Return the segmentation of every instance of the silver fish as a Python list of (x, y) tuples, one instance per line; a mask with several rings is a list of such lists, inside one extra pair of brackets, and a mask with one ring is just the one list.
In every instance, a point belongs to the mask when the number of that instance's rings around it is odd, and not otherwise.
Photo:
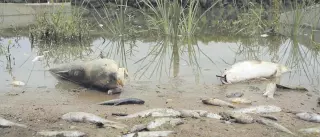
[(122, 117), (115, 118), (118, 119), (124, 119), (140, 117), (150, 117), (148, 116), (157, 117), (176, 117), (181, 115), (182, 114), (178, 111), (173, 109), (163, 108), (154, 108), (156, 109), (151, 109), (140, 112), (139, 112), (132, 114)]
[(285, 127), (273, 121), (269, 120), (268, 120), (261, 118), (262, 119), (257, 119), (256, 122), (261, 124), (276, 128), (277, 129), (284, 132), (288, 133), (292, 135), (296, 135), (295, 134)]
[(206, 99), (201, 101), (205, 104), (217, 106), (227, 106), (231, 108), (237, 108), (232, 104), (227, 102), (216, 98), (209, 98), (211, 99)]
[(55, 137), (59, 136), (60, 137), (85, 137), (86, 135), (86, 133), (79, 131), (41, 131), (37, 133), (38, 135), (43, 136), (51, 137)]
[(1, 117), (0, 118), (0, 126), (1, 128), (5, 128), (15, 126), (26, 128), (27, 126), (23, 124), (19, 124), (14, 122), (12, 122)]
[(301, 119), (307, 121), (320, 123), (320, 115), (315, 113), (307, 112), (300, 112), (302, 113), (297, 113), (296, 116)]
[(143, 131), (145, 132), (140, 132), (127, 134), (122, 136), (123, 137), (164, 137), (168, 136), (173, 133), (175, 132), (173, 131)]
[(229, 101), (236, 104), (250, 104), (253, 102), (251, 100), (244, 98), (229, 98), (228, 101)]
[(183, 120), (179, 118), (170, 118), (164, 117), (166, 118), (158, 118), (150, 122), (147, 127), (149, 130), (152, 129), (159, 127), (164, 124), (168, 122), (171, 124), (169, 125), (175, 126), (183, 123)]
[(316, 126), (318, 127), (307, 128), (298, 130), (298, 132), (300, 132), (306, 134), (320, 135), (320, 126)]
[(259, 106), (254, 106), (246, 108), (242, 108), (234, 110), (233, 110), (234, 112), (247, 113), (270, 113), (279, 112), (283, 110), (279, 107), (272, 105), (261, 105)]
[(250, 124), (255, 122), (254, 118), (251, 116), (247, 114), (243, 113), (239, 113), (230, 111), (228, 111), (219, 113), (221, 115), (225, 118), (227, 119), (225, 120), (229, 120), (230, 118), (235, 120), (235, 122), (243, 124)]
[(83, 122), (96, 123), (94, 124), (101, 123), (106, 125), (104, 126), (111, 126), (111, 124), (118, 124), (122, 126), (112, 126), (116, 128), (126, 127), (125, 125), (118, 122), (113, 121), (105, 119), (96, 115), (90, 113), (82, 112), (70, 112), (65, 114), (61, 117), (64, 120), (71, 122)]

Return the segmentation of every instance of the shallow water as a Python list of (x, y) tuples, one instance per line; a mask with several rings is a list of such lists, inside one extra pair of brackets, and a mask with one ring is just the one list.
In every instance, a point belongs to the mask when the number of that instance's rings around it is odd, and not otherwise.
[[(28, 37), (23, 37), (17, 38), (13, 37), (9, 38), (2, 38), (1, 44), (7, 46), (11, 40), (10, 52), (11, 58), (11, 66), (5, 54), (1, 54), (0, 59), (0, 65), (1, 69), (0, 74), (0, 91), (8, 91), (12, 87), (10, 84), (14, 78), (25, 83), (27, 88), (51, 88), (60, 87), (57, 81), (46, 69), (57, 64), (70, 62), (74, 60), (88, 60), (98, 58), (101, 50), (105, 57), (114, 59), (124, 66), (128, 68), (131, 83), (148, 82), (155, 84), (170, 84), (173, 80), (177, 80), (186, 85), (207, 84), (220, 84), (220, 80), (214, 76), (221, 74), (223, 70), (227, 68), (234, 63), (242, 60), (257, 59), (268, 61), (278, 62), (286, 65), (296, 71), (284, 75), (280, 81), (285, 84), (300, 85), (310, 88), (320, 88), (319, 73), (320, 75), (318, 51), (310, 46), (299, 43), (299, 41), (288, 38), (274, 38), (270, 36), (266, 38), (244, 39), (230, 40), (230, 42), (214, 40), (208, 42), (204, 42), (200, 40), (192, 40), (197, 42), (188, 48), (188, 45), (176, 46), (172, 45), (167, 39), (160, 39), (154, 42), (145, 42), (137, 40), (136, 42), (129, 41), (122, 43), (116, 40), (110, 40), (98, 37), (86, 44), (80, 46), (75, 43), (61, 45), (43, 44), (35, 44), (32, 46)], [(31, 62), (37, 55), (42, 55), (44, 50), (49, 52), (42, 61)], [(151, 67), (144, 67), (149, 64)], [(169, 58), (173, 58), (171, 62)]]

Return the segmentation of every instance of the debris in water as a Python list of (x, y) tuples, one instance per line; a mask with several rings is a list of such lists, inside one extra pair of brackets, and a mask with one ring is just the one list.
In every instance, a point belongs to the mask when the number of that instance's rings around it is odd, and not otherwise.
[(216, 98), (209, 98), (211, 99), (206, 99), (201, 101), (205, 104), (217, 106), (227, 106), (231, 108), (237, 108), (232, 104), (227, 102)]
[(257, 119), (256, 122), (261, 124), (276, 128), (277, 129), (284, 132), (294, 135), (295, 135), (295, 134), (285, 127), (275, 122), (261, 118), (262, 119)]
[(270, 35), (266, 34), (262, 34), (261, 37), (268, 37)]
[(301, 119), (307, 121), (311, 122), (315, 122), (320, 123), (320, 115), (315, 113), (309, 112), (300, 112), (302, 113), (297, 113), (296, 116)]
[[(105, 126), (108, 126), (116, 128), (123, 128), (127, 126), (121, 123), (108, 120), (93, 114), (84, 112), (70, 112), (65, 114), (61, 117), (64, 120), (71, 122), (87, 122), (97, 124), (97, 123), (101, 123)], [(115, 125), (118, 124), (119, 124), (119, 126)]]
[(222, 76), (218, 76), (223, 84), (230, 84), (253, 79), (263, 79), (261, 78), (267, 79), (265, 78), (279, 77), (284, 73), (288, 72), (289, 70), (286, 66), (279, 64), (271, 62), (256, 60), (251, 60), (247, 61), (244, 61), (233, 64), (230, 69), (226, 69)]
[(14, 86), (25, 86), (25, 83), (21, 81), (18, 81), (14, 80), (14, 82), (13, 80), (11, 84)]
[(99, 103), (99, 105), (112, 105), (116, 106), (118, 105), (133, 104), (144, 104), (145, 102), (146, 101), (136, 98), (124, 98), (120, 99), (116, 99), (110, 100), (103, 102)]
[(34, 62), (39, 61), (43, 58), (44, 58), (43, 54), (42, 56), (37, 56), (31, 61)]
[(275, 98), (273, 97), (276, 90), (276, 84), (272, 82), (270, 83), (268, 83), (266, 89), (265, 94), (264, 92), (263, 96), (267, 96), (269, 98), (273, 98), (271, 99)]
[(259, 106), (253, 106), (245, 108), (241, 108), (239, 109), (233, 110), (234, 112), (247, 113), (270, 113), (279, 112), (283, 110), (279, 107), (272, 105), (261, 105)]
[(253, 102), (251, 100), (244, 98), (231, 98), (227, 100), (229, 101), (236, 104), (250, 104)]
[(298, 132), (304, 133), (305, 134), (309, 134), (316, 135), (320, 136), (320, 126), (316, 126), (318, 127), (307, 128), (298, 130)]
[(229, 98), (242, 97), (244, 94), (241, 92), (232, 92), (234, 93), (230, 93), (226, 94), (226, 97)]
[(41, 131), (37, 133), (37, 134), (41, 136), (54, 137), (85, 137), (86, 135), (86, 133), (79, 131)]
[(1, 117), (0, 118), (0, 128), (6, 128), (10, 127), (15, 126), (26, 128), (27, 128), (27, 126), (23, 124), (19, 124), (14, 122), (12, 122)]
[(175, 132), (173, 131), (143, 131), (145, 132), (140, 132), (127, 134), (122, 136), (123, 137), (164, 137), (168, 136), (173, 133)]
[(113, 60), (104, 58), (105, 59), (97, 59), (89, 61), (84, 61), (68, 63), (59, 65), (59, 66), (52, 68), (49, 69), (50, 73), (58, 79), (61, 80), (67, 80), (86, 87), (92, 87), (107, 91), (124, 85), (128, 77), (128, 73), (126, 69), (124, 68), (119, 68), (117, 63)]

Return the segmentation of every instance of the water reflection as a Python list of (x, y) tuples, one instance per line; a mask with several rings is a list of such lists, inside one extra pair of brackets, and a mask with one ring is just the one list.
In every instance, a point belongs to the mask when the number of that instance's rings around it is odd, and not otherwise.
[[(70, 62), (76, 60), (88, 60), (98, 58), (102, 56), (118, 61), (120, 66), (128, 68), (132, 82), (147, 81), (156, 82), (170, 82), (171, 79), (179, 79), (191, 83), (221, 84), (215, 76), (217, 74), (221, 74), (224, 69), (230, 67), (230, 65), (241, 60), (258, 59), (282, 63), (295, 70), (284, 77), (280, 80), (286, 84), (303, 85), (312, 85), (319, 88), (319, 50), (312, 45), (307, 45), (301, 42), (298, 37), (294, 37), (290, 38), (286, 37), (249, 38), (233, 37), (228, 41), (228, 37), (217, 37), (213, 36), (195, 37), (159, 37), (156, 39), (147, 41), (130, 37), (108, 37), (102, 35), (95, 37), (90, 41), (83, 43), (63, 43), (37, 42), (32, 45), (27, 37), (17, 38), (5, 38), (1, 41), (2, 47), (6, 47), (11, 39), (16, 46), (11, 46), (10, 51), (11, 60), (7, 58), (8, 54), (1, 54), (0, 58), (3, 70), (0, 73), (1, 77), (0, 81), (4, 84), (0, 87), (9, 87), (4, 85), (11, 81), (14, 76), (19, 80), (26, 82), (28, 87), (33, 87), (44, 86), (54, 88), (57, 82), (45, 69), (57, 64)], [(33, 63), (31, 61), (35, 56), (42, 55), (44, 51), (50, 51), (42, 61)], [(6, 64), (9, 62), (10, 65), (9, 69)], [(13, 57), (15, 63), (12, 63)]]

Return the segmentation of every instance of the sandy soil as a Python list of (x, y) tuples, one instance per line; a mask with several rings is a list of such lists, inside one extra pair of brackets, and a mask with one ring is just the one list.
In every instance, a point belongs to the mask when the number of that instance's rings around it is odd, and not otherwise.
[[(154, 108), (163, 108), (168, 107), (177, 108), (205, 110), (217, 113), (221, 111), (231, 109), (231, 108), (212, 106), (202, 104), (200, 98), (216, 97), (222, 99), (226, 99), (225, 94), (231, 92), (244, 92), (244, 97), (254, 101), (252, 105), (275, 105), (280, 107), (284, 110), (296, 110), (316, 112), (320, 112), (317, 106), (317, 99), (319, 95), (312, 91), (304, 92), (278, 90), (275, 95), (275, 99), (268, 99), (262, 96), (265, 86), (260, 83), (248, 83), (224, 86), (214, 85), (196, 85), (180, 81), (171, 83), (170, 85), (166, 84), (159, 85), (148, 82), (136, 82), (125, 86), (125, 90), (122, 94), (109, 96), (104, 93), (84, 89), (76, 87), (67, 89), (63, 88), (47, 89), (49, 88), (13, 88), (9, 91), (5, 92), (0, 92), (0, 116), (11, 121), (28, 125), (28, 129), (15, 127), (7, 128), (1, 128), (0, 132), (0, 136), (5, 137), (27, 137), (36, 136), (36, 132), (42, 130), (79, 130), (85, 132), (90, 136), (95, 137), (115, 137), (121, 135), (125, 130), (109, 128), (98, 128), (94, 125), (86, 123), (70, 123), (59, 119), (63, 114), (73, 111), (79, 111), (92, 113), (115, 121), (119, 121), (126, 124), (130, 127), (134, 125), (147, 122), (152, 119), (146, 119), (140, 118), (129, 120), (115, 120), (111, 113), (115, 112), (132, 113)], [(184, 137), (255, 137), (259, 136), (278, 137), (292, 136), (291, 135), (257, 123), (251, 124), (237, 124), (239, 123), (226, 124), (219, 120), (207, 118), (194, 119), (190, 118), (186, 118), (184, 124), (174, 127), (161, 128), (177, 132), (169, 136)], [(313, 127), (320, 124), (305, 121), (298, 119), (292, 114), (284, 112), (270, 114), (279, 118), (279, 123), (296, 133), (298, 129)], [(100, 106), (95, 104), (109, 99), (123, 97), (136, 97), (146, 101), (145, 105)], [(246, 105), (241, 105), (241, 107), (246, 107)]]

